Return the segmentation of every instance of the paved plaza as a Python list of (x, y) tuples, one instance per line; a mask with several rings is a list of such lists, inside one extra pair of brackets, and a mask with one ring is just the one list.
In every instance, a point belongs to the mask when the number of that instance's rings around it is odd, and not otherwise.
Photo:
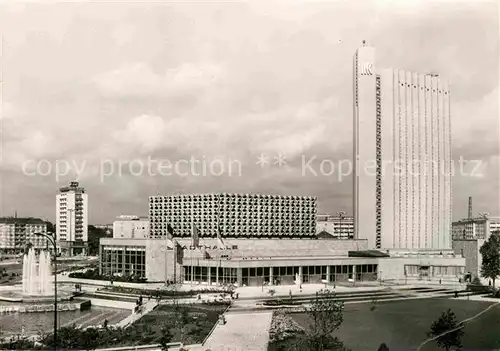
[(269, 330), (272, 318), (272, 312), (267, 313), (239, 314), (227, 314), (226, 319), (227, 323), (224, 325), (217, 325), (214, 331), (205, 344), (200, 350), (223, 351), (266, 351), (269, 339)]

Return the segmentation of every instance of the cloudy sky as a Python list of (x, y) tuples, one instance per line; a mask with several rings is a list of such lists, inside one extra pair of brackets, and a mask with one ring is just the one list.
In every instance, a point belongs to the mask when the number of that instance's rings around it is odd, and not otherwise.
[[(481, 160), (480, 169), (474, 171), (475, 163), (470, 163), (464, 174), (454, 176), (453, 202), (455, 219), (466, 216), (468, 195), (474, 197), (474, 211), (500, 215), (498, 73), (498, 8), (495, 2), (367, 1), (286, 1), (166, 3), (87, 2), (10, 4), (0, 1), (0, 28), (2, 32), (3, 103), (2, 107), (0, 215), (12, 215), (16, 208), (19, 214), (55, 220), (55, 195), (59, 187), (78, 177), (90, 196), (90, 223), (110, 223), (117, 214), (147, 214), (148, 196), (158, 194), (231, 191), (319, 196), (320, 212), (352, 211), (352, 181), (350, 176), (319, 174), (321, 160), (339, 161), (352, 158), (352, 56), (363, 39), (377, 48), (378, 67), (395, 67), (420, 72), (438, 72), (450, 81), (452, 89), (453, 159)], [(193, 171), (185, 163), (169, 170), (167, 165), (192, 158), (207, 164), (206, 171), (200, 163)], [(311, 160), (317, 175), (309, 171), (302, 175), (302, 162)], [(262, 166), (255, 164), (261, 153), (270, 161)], [(285, 163), (273, 164), (281, 154)], [(56, 164), (62, 176), (56, 178)], [(164, 168), (157, 170), (160, 159)]]

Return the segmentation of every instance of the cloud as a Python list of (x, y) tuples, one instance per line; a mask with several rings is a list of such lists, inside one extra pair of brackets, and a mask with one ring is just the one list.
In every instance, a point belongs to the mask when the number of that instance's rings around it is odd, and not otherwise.
[(221, 68), (211, 64), (199, 64), (185, 63), (175, 68), (166, 70), (164, 73), (156, 73), (146, 63), (135, 63), (106, 73), (95, 79), (95, 81), (100, 91), (105, 97), (116, 98), (170, 98), (201, 94), (221, 77)]
[[(28, 183), (30, 191), (3, 191), (0, 212), (10, 214), (13, 207), (24, 208), (29, 215), (54, 217), (53, 195), (59, 185), (71, 179), (73, 172), (56, 182), (54, 177), (20, 177), (20, 164), (27, 159), (67, 160), (89, 164), (81, 179), (91, 198), (91, 222), (107, 222), (120, 212), (145, 214), (148, 196), (154, 193), (226, 191), (319, 195), (321, 212), (351, 211), (351, 181), (349, 177), (338, 183), (335, 177), (303, 177), (300, 172), (300, 156), (334, 159), (350, 158), (352, 154), (352, 56), (363, 38), (376, 47), (380, 67), (394, 67), (420, 72), (437, 71), (452, 83), (453, 152), (455, 156), (489, 161), (483, 179), (454, 178), (454, 216), (465, 215), (467, 196), (482, 197), (477, 202), (478, 210), (489, 212), (500, 202), (491, 185), (500, 181), (493, 157), (498, 154), (498, 51), (498, 19), (495, 4), (430, 2), (331, 2), (272, 2), (222, 4), (82, 4), (78, 6), (24, 5), (20, 11), (0, 9), (0, 22), (4, 24), (4, 90), (3, 139), (3, 181), (13, 189), (25, 189)], [(147, 160), (148, 157), (178, 160), (193, 157), (209, 161), (219, 159), (242, 161), (242, 177), (219, 176), (191, 177), (134, 176), (127, 172), (99, 181), (99, 168), (101, 160)], [(255, 156), (261, 153), (287, 155), (289, 168), (262, 168), (255, 166)]]

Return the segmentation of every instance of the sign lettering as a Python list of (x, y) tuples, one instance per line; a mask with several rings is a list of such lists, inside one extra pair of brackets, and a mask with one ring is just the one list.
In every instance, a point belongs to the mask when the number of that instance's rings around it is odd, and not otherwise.
[[(219, 249), (219, 248), (217, 245), (212, 245), (214, 246), (208, 245), (202, 245), (196, 246), (196, 247), (191, 245), (189, 246), (184, 245), (183, 247), (182, 245), (182, 250), (193, 250), (202, 249), (215, 250)], [(237, 250), (238, 248), (238, 246), (237, 245), (233, 245), (231, 246), (227, 245), (224, 247), (219, 247), (223, 250)]]
[(367, 62), (360, 64), (360, 75), (364, 75), (369, 76), (373, 75), (373, 64), (371, 63), (365, 63)]

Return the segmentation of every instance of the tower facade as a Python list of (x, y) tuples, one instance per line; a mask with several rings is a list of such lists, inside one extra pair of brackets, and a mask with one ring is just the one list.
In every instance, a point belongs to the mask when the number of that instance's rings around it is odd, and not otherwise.
[(392, 69), (376, 70), (375, 48), (361, 46), (355, 54), (354, 81), (354, 155), (355, 159), (354, 178), (354, 198), (355, 234), (357, 238), (368, 239), (369, 247), (392, 249), (451, 249), (451, 176), (452, 170), (451, 147), (450, 92), (448, 83), (435, 74), (422, 74)]
[(86, 244), (88, 241), (88, 196), (85, 192), (84, 188), (79, 186), (79, 182), (71, 182), (68, 186), (60, 188), (59, 192), (56, 196), (56, 235), (58, 243), (62, 251), (66, 251), (71, 255), (76, 253), (74, 249), (78, 248), (78, 251), (85, 251)]

